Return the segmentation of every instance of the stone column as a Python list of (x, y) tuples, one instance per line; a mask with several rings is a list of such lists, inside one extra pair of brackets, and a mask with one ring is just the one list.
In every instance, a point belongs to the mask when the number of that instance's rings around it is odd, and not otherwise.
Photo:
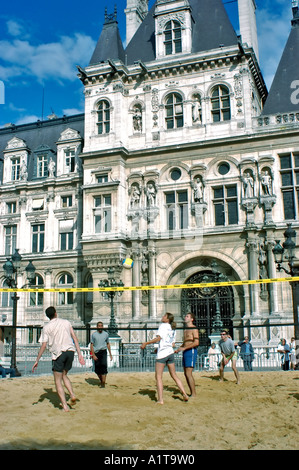
[[(140, 286), (140, 256), (141, 256), (138, 242), (132, 242), (132, 258), (134, 262), (132, 270), (132, 286)], [(132, 319), (138, 319), (140, 316), (140, 298), (141, 292), (137, 290), (133, 290), (135, 291), (132, 291)]]
[[(246, 244), (248, 255), (248, 270), (249, 280), (259, 279), (258, 270), (258, 263), (257, 256), (258, 250), (257, 243), (255, 240), (248, 238), (248, 242)], [(251, 316), (257, 316), (259, 313), (259, 285), (254, 285), (249, 285), (250, 302), (251, 312), (250, 311)]]
[[(265, 244), (267, 251), (268, 276), (271, 280), (271, 278), (276, 278), (276, 269), (273, 252), (273, 248), (275, 244), (275, 243), (274, 239), (268, 239)], [(269, 311), (270, 315), (276, 314), (277, 316), (278, 312), (278, 304), (277, 289), (277, 285), (276, 283), (272, 283), (268, 285), (269, 287)]]
[[(151, 286), (155, 286), (156, 284), (156, 257), (155, 242), (150, 240), (148, 248), (149, 270), (149, 285)], [(156, 294), (156, 290), (150, 290), (149, 293), (149, 315), (150, 319), (156, 319), (157, 315)]]

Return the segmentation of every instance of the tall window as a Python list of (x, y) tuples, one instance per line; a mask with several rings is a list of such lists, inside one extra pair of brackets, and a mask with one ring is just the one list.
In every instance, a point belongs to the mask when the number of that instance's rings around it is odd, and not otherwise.
[(169, 231), (186, 229), (188, 226), (188, 194), (187, 190), (183, 191), (175, 191), (169, 192), (165, 194), (166, 207), (167, 223), (167, 228)]
[[(10, 292), (2, 292), (1, 306), (4, 307), (9, 307), (13, 306), (13, 302), (12, 295)], [(9, 286), (5, 280), (2, 285), (2, 287), (6, 289), (10, 287)]]
[(98, 128), (98, 134), (108, 134), (110, 131), (110, 105), (108, 101), (104, 100), (99, 103), (98, 108), (97, 115), (98, 113), (98, 120), (97, 124)]
[[(73, 278), (70, 274), (66, 273), (64, 273), (64, 274), (60, 276), (58, 283), (58, 287), (62, 289), (69, 289), (73, 287)], [(69, 305), (73, 304), (73, 292), (61, 291), (63, 292), (59, 292), (58, 301), (58, 305)]]
[(290, 154), (282, 155), (280, 157), (281, 188), (282, 192), (284, 211), (284, 215), (285, 219), (294, 219), (298, 218), (299, 208), (299, 154), (291, 153)]
[(62, 196), (61, 199), (61, 204), (62, 208), (72, 207), (72, 195), (68, 195), (66, 196)]
[(37, 158), (36, 162), (37, 166), (37, 177), (41, 178), (49, 176), (48, 175), (48, 162), (47, 155), (38, 155)]
[(6, 205), (6, 213), (9, 214), (15, 214), (17, 211), (17, 202), (15, 201), (11, 202), (7, 202)]
[(213, 201), (214, 205), (215, 221), (216, 226), (238, 224), (238, 212), (237, 189), (237, 185), (231, 185), (229, 186), (220, 186), (213, 188), (214, 193), (214, 197)]
[(230, 103), (230, 99), (229, 90), (226, 86), (220, 85), (216, 85), (212, 90), (211, 94), (211, 98), (212, 114), (213, 122), (218, 122), (230, 120), (231, 116)]
[(181, 128), (184, 124), (183, 113), (183, 103), (182, 96), (177, 93), (172, 93), (166, 97), (165, 107), (166, 111), (166, 125), (167, 129)]
[(67, 250), (72, 250), (73, 248), (73, 232), (69, 232), (67, 233), (61, 233), (60, 236), (60, 249), (64, 251)]
[(11, 226), (6, 226), (5, 229), (5, 255), (10, 255), (14, 253), (16, 248), (17, 238), (17, 228), (16, 224)]
[(20, 180), (20, 158), (18, 157), (14, 158), (12, 158), (11, 163), (11, 179), (12, 181), (16, 181)]
[(66, 149), (64, 150), (65, 158), (65, 169), (67, 173), (76, 171), (75, 170), (75, 149), (73, 148), (71, 149)]
[(45, 225), (43, 224), (32, 225), (32, 252), (35, 253), (43, 252), (44, 250), (44, 243), (45, 229)]
[(112, 211), (111, 202), (111, 195), (111, 194), (98, 196), (94, 198), (94, 211), (95, 229), (95, 233), (106, 233), (111, 231), (111, 209)]
[[(43, 305), (43, 292), (30, 292), (30, 306), (39, 306)], [(36, 275), (35, 278), (34, 282), (32, 286), (34, 288), (40, 289), (43, 285), (44, 284), (43, 279), (40, 275)]]
[(177, 21), (168, 21), (165, 27), (164, 33), (164, 37), (165, 55), (170, 55), (174, 53), (178, 53), (182, 52), (181, 26), (181, 24)]

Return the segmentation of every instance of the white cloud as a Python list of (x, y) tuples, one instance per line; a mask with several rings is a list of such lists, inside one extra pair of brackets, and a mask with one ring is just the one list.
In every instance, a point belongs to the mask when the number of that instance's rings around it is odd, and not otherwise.
[(291, 2), (287, 2), (284, 0), (263, 0), (263, 2), (259, 2), (257, 12), (257, 21), (259, 45), (260, 57), (260, 62), (266, 84), (269, 90), (271, 85), (281, 57), (291, 29)]
[(19, 36), (22, 32), (23, 29), (21, 25), (15, 21), (14, 20), (10, 20), (8, 21), (7, 22), (7, 29), (9, 34), (13, 36)]
[(47, 80), (55, 80), (59, 81), (68, 80), (73, 81), (77, 80), (76, 70), (75, 66), (78, 64), (83, 66), (88, 63), (94, 49), (95, 43), (92, 38), (81, 33), (77, 33), (72, 37), (62, 36), (59, 42), (46, 43), (37, 45), (33, 45), (27, 40), (15, 39), (11, 41), (7, 40), (0, 41), (0, 58), (4, 64), (0, 68), (0, 77), (4, 80), (15, 78), (22, 76), (33, 77), (42, 84)]

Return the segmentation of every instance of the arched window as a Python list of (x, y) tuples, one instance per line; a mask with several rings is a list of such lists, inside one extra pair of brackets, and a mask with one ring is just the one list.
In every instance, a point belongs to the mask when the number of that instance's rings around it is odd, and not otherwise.
[[(39, 306), (43, 305), (43, 292), (30, 292), (30, 306)], [(39, 275), (37, 274), (35, 277), (34, 283), (33, 283), (32, 287), (37, 289), (42, 288), (42, 287), (44, 283), (43, 278)]]
[[(65, 289), (69, 289), (73, 287), (73, 278), (70, 274), (66, 273), (65, 273), (60, 276), (58, 283), (58, 287), (62, 289), (65, 288)], [(58, 305), (69, 305), (73, 304), (73, 292), (65, 292), (61, 291), (63, 292), (59, 292), (58, 301)]]
[(164, 32), (164, 37), (165, 55), (169, 55), (182, 52), (181, 26), (181, 24), (177, 21), (172, 21), (172, 20), (168, 22), (167, 21)]
[(212, 114), (213, 122), (227, 121), (231, 119), (230, 100), (229, 90), (226, 86), (220, 85), (216, 85), (212, 90), (211, 94), (211, 98)]
[(98, 128), (98, 134), (108, 134), (110, 131), (110, 104), (107, 100), (103, 100), (99, 103), (97, 112), (98, 116), (98, 120), (97, 124)]
[(171, 129), (183, 127), (184, 123), (183, 112), (183, 103), (182, 96), (177, 93), (172, 93), (167, 96), (165, 101), (166, 117), (166, 125), (167, 129)]

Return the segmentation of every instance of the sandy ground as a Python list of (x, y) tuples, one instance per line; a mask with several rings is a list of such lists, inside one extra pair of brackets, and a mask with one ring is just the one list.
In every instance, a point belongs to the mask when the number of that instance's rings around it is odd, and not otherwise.
[[(108, 373), (106, 389), (101, 389), (94, 373), (70, 375), (78, 400), (69, 413), (62, 412), (55, 390), (52, 376), (26, 377), (0, 380), (0, 396), (2, 407), (1, 420), (0, 449), (67, 450), (71, 449), (148, 450), (280, 450), (299, 450), (299, 372), (240, 372), (242, 384), (236, 385), (232, 371), (226, 371), (224, 383), (218, 382), (218, 372), (195, 372), (197, 396), (185, 403), (168, 373), (164, 372), (164, 405), (157, 405), (154, 373)], [(180, 378), (185, 382), (183, 374), (179, 373)]]

